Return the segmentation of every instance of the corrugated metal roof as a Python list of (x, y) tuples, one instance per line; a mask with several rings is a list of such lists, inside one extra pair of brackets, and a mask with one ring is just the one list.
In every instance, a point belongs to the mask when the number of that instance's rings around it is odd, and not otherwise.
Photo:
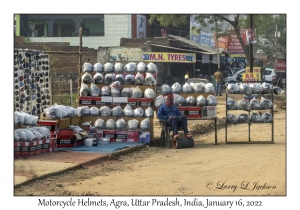
[(162, 45), (154, 44), (150, 43), (151, 46), (155, 46), (163, 48), (171, 49), (183, 51), (190, 52), (199, 53), (204, 54), (206, 54), (201, 51), (191, 50), (179, 48), (172, 47), (164, 45)]
[(186, 39), (182, 37), (178, 36), (170, 35), (165, 35), (168, 37), (179, 41), (194, 47), (204, 51), (203, 54), (217, 54), (217, 50), (216, 50), (205, 45), (202, 45)]

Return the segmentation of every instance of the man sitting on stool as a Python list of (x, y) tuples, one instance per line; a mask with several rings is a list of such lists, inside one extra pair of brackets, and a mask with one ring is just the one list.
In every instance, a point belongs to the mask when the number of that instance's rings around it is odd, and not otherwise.
[(184, 131), (184, 136), (187, 138), (191, 138), (192, 136), (193, 135), (188, 132), (187, 121), (187, 120), (186, 116), (182, 115), (181, 114), (177, 107), (173, 105), (173, 96), (168, 96), (164, 105), (161, 105), (158, 110), (158, 119), (165, 120), (168, 126), (171, 126), (173, 130), (174, 139), (178, 139), (179, 136), (178, 131), (178, 127), (182, 126)]

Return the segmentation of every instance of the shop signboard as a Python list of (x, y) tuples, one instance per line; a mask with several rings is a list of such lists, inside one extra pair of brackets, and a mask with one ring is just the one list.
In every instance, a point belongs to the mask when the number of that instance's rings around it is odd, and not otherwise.
[[(237, 36), (233, 30), (230, 35), (229, 33), (228, 40), (228, 51), (231, 53), (244, 53), (244, 51)], [(247, 43), (246, 30), (247, 29), (241, 29), (240, 32), (241, 37), (245, 44)]]
[(276, 67), (276, 72), (286, 72), (286, 61), (282, 60), (277, 60)]
[(253, 82), (260, 81), (261, 79), (261, 71), (260, 67), (253, 67), (253, 71), (251, 74), (250, 69), (250, 67), (246, 67), (246, 69), (245, 73), (242, 74), (242, 78), (243, 82)]
[(185, 63), (195, 63), (196, 61), (196, 54), (194, 53), (180, 53), (162, 52), (143, 52), (145, 53), (141, 53), (141, 61), (144, 62), (160, 62)]

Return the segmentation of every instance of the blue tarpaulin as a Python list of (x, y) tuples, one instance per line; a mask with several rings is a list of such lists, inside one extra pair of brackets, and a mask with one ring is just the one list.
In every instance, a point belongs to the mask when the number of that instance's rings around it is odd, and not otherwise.
[(127, 148), (129, 148), (137, 146), (143, 145), (146, 143), (130, 142), (111, 142), (107, 144), (98, 144), (97, 146), (93, 146), (89, 147), (84, 145), (81, 145), (73, 147), (56, 148), (55, 150), (67, 150), (77, 152), (86, 152), (103, 153), (108, 154)]

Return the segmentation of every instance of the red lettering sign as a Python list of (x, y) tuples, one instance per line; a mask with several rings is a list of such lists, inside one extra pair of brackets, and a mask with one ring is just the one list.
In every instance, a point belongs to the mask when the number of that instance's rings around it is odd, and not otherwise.
[(276, 67), (276, 71), (286, 71), (286, 61), (281, 60), (277, 60)]

